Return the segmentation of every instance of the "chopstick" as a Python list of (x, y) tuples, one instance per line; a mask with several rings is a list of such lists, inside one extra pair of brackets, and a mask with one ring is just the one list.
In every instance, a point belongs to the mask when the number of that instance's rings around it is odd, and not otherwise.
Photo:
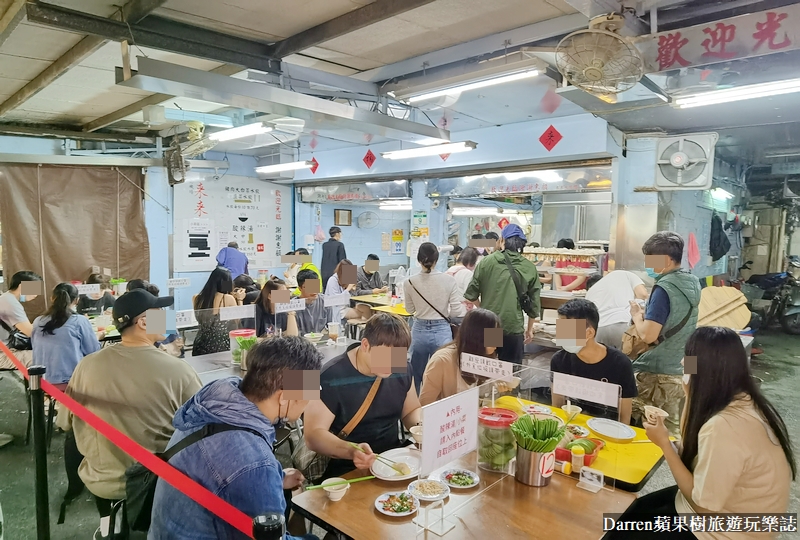
[[(377, 460), (382, 462), (388, 466), (396, 470), (397, 462), (393, 461), (378, 454), (375, 454)], [(349, 445), (364, 453), (367, 453), (361, 447), (354, 443), (348, 442)]]
[(368, 476), (355, 479), (338, 482), (325, 484), (326, 485), (316, 485), (307, 487), (305, 491), (312, 490), (321, 489), (325, 487), (339, 486), (340, 485), (350, 484), (362, 481), (370, 480), (375, 478), (375, 476)]

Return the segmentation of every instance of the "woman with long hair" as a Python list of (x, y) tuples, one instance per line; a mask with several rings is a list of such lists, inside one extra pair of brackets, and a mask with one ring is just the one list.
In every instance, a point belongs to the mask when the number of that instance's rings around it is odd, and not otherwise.
[[(791, 484), (797, 473), (795, 458), (786, 425), (773, 405), (762, 393), (752, 375), (746, 353), (738, 335), (731, 329), (718, 327), (700, 327), (690, 337), (685, 347), (683, 384), (687, 400), (681, 418), (681, 447), (677, 448), (670, 442), (668, 431), (659, 416), (656, 423), (644, 422), (648, 438), (662, 450), (677, 484), (638, 499), (619, 520), (638, 520), (680, 514), (777, 514), (787, 512)], [(778, 535), (741, 532), (731, 534), (712, 532), (696, 533), (684, 532), (670, 538), (697, 538), (714, 540), (772, 538)], [(643, 533), (615, 532), (606, 535), (605, 539), (651, 538)]]
[[(348, 259), (344, 259), (337, 264), (332, 276), (329, 278), (325, 288), (325, 295), (334, 295), (348, 293), (352, 296), (355, 294), (356, 286), (356, 282), (344, 284), (346, 279), (344, 274), (348, 266), (352, 268), (348, 270), (355, 275), (358, 269)], [(357, 310), (345, 305), (345, 306), (330, 308), (333, 312), (330, 316), (330, 320), (334, 322), (341, 322), (342, 320), (359, 319), (362, 317)], [(358, 279), (354, 276), (348, 276), (353, 279)]]
[(407, 279), (404, 283), (404, 306), (407, 312), (415, 316), (412, 331), (411, 360), (413, 377), (419, 393), (424, 372), (430, 357), (438, 349), (453, 339), (450, 323), (466, 314), (463, 298), (453, 277), (435, 270), (439, 257), (438, 246), (426, 241), (419, 248), (417, 259), (422, 268), (421, 272)]
[(243, 290), (237, 289), (235, 298), (232, 276), (229, 270), (220, 266), (212, 272), (200, 293), (193, 297), (193, 305), (199, 325), (199, 329), (192, 348), (192, 356), (197, 356), (230, 350), (229, 329), (228, 324), (220, 320), (219, 313), (220, 308), (240, 305), (245, 294)]
[(489, 347), (485, 345), (485, 329), (500, 328), (500, 319), (493, 313), (485, 309), (475, 308), (467, 313), (462, 322), (456, 339), (436, 351), (430, 359), (425, 369), (420, 396), (420, 404), (424, 406), (466, 390), (480, 382), (477, 376), (461, 371), (461, 365), (462, 353), (492, 358), (496, 356), (496, 347)]
[(78, 289), (70, 283), (59, 283), (53, 290), (50, 307), (45, 314), (36, 318), (33, 324), (32, 343), (34, 364), (46, 366), (45, 379), (54, 384), (68, 383), (79, 361), (85, 356), (100, 350), (100, 344), (88, 318), (77, 314), (75, 309), (79, 299)]
[(295, 312), (281, 313), (275, 313), (275, 309), (276, 298), (272, 295), (276, 291), (286, 291), (287, 287), (284, 281), (274, 277), (273, 279), (266, 281), (255, 301), (256, 311), (255, 326), (257, 336), (262, 337), (272, 335), (277, 335), (279, 331), (288, 336), (296, 336), (299, 334)]
[(86, 281), (86, 284), (95, 284), (99, 285), (100, 291), (96, 293), (90, 293), (87, 295), (81, 295), (76, 308), (77, 313), (88, 316), (98, 316), (105, 313), (110, 314), (116, 299), (111, 292), (110, 278), (102, 274), (91, 273)]

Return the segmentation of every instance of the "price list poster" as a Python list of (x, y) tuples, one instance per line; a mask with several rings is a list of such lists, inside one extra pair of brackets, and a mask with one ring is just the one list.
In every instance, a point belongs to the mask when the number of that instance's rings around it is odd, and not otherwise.
[(173, 248), (175, 256), (175, 272), (209, 271), (215, 269), (217, 253), (231, 242), (237, 242), (239, 248), (249, 259), (249, 270), (252, 275), (256, 270), (280, 267), (280, 256), (292, 246), (292, 220), (291, 187), (279, 185), (253, 178), (227, 175), (217, 179), (213, 176), (195, 176), (187, 177), (187, 182), (174, 186), (174, 227)]

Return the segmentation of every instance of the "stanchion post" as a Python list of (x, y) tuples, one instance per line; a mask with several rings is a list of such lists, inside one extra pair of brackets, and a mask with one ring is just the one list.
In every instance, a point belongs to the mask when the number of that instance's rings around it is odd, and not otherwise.
[(46, 371), (44, 366), (35, 365), (28, 368), (30, 392), (35, 464), (35, 490), (37, 529), (37, 540), (50, 540), (49, 507), (47, 463), (46, 418), (45, 420), (44, 392), (41, 387), (41, 380)]
[(283, 514), (275, 513), (271, 513), (257, 516), (253, 520), (253, 536), (255, 540), (281, 540), (285, 537), (286, 527), (285, 518)]

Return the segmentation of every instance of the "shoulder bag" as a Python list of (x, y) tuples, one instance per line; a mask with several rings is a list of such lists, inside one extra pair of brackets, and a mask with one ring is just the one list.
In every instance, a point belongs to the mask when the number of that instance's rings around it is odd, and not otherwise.
[(447, 321), (450, 327), (453, 339), (456, 339), (458, 332), (459, 324), (455, 322), (450, 318), (446, 316), (434, 306), (423, 296), (409, 279), (408, 282), (417, 293), (423, 301), (431, 307), (435, 311), (446, 321)]
[(30, 337), (26, 335), (15, 327), (14, 328), (10, 327), (0, 318), (0, 324), (8, 333), (7, 345), (9, 349), (22, 351), (25, 350), (32, 350), (32, 345)]
[[(330, 457), (314, 452), (307, 447), (304, 436), (301, 431), (299, 443), (292, 455), (292, 460), (295, 467), (302, 472), (305, 477), (310, 481), (315, 481), (321, 478), (327, 468), (330, 461)], [(376, 377), (364, 401), (356, 413), (352, 418), (337, 436), (344, 441), (360, 423), (368, 411), (376, 395), (382, 380), (380, 377)]]
[(687, 323), (691, 315), (693, 309), (690, 303), (689, 310), (683, 319), (674, 327), (665, 333), (660, 335), (655, 343), (647, 343), (642, 339), (633, 323), (622, 335), (621, 346), (621, 351), (633, 361), (637, 359), (642, 354), (654, 348), (666, 340), (677, 334)]
[(519, 306), (525, 313), (534, 318), (540, 317), (539, 314), (531, 315), (533, 308), (533, 302), (527, 292), (523, 288), (520, 278), (521, 277), (519, 273), (513, 266), (508, 254), (504, 249), (503, 253), (505, 261), (515, 285), (518, 297)]
[[(130, 529), (137, 531), (148, 531), (150, 527), (152, 509), (158, 476), (138, 462), (126, 469), (126, 511)], [(238, 430), (247, 431), (263, 438), (262, 434), (255, 430), (226, 424), (207, 424), (206, 426), (188, 436), (161, 454), (155, 454), (167, 463), (176, 454), (187, 447), (205, 438), (222, 432)]]

